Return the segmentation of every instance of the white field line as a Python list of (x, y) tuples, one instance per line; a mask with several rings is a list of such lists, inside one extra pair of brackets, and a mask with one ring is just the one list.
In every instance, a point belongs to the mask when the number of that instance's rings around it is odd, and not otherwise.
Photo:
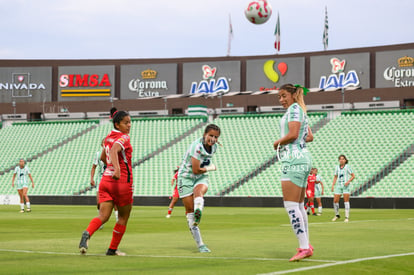
[(392, 258), (394, 257), (409, 256), (414, 255), (414, 251), (409, 253), (397, 254), (381, 256), (354, 259), (350, 260), (333, 262), (334, 263), (329, 263), (313, 266), (299, 268), (287, 270), (268, 273), (260, 274), (258, 275), (273, 275), (286, 274), (296, 272), (301, 272), (310, 270), (317, 269), (334, 266), (339, 265), (344, 265), (359, 262), (373, 260)]
[[(124, 257), (130, 257), (153, 258), (174, 258), (197, 259), (207, 259), (230, 260), (236, 260), (257, 261), (287, 261), (287, 258), (253, 258), (231, 257), (216, 257), (190, 256), (168, 255), (138, 255), (128, 254)], [(107, 256), (104, 254), (91, 254), (89, 253), (85, 255), (81, 255), (80, 253), (61, 252), (43, 251), (21, 250), (4, 249), (0, 249), (0, 252), (25, 253), (38, 254), (63, 255), (78, 256)], [(309, 259), (307, 261), (319, 262), (332, 263), (337, 261), (327, 260), (313, 260)]]

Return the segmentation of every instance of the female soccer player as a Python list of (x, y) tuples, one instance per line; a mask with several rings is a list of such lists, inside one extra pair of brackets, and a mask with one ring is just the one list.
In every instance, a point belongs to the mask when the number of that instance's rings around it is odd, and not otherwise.
[(179, 198), (179, 195), (177, 185), (176, 183), (178, 178), (178, 173), (179, 167), (176, 167), (178, 168), (174, 170), (174, 175), (172, 179), (171, 180), (171, 186), (175, 187), (174, 188), (174, 189), (171, 201), (169, 205), (168, 212), (166, 216), (166, 218), (170, 218), (174, 207)]
[(306, 113), (306, 107), (304, 101), (304, 88), (298, 85), (286, 84), (279, 88), (278, 98), (281, 105), (287, 110), (280, 122), (281, 132), (281, 137), (273, 143), (274, 149), (278, 151), (278, 156), (281, 163), (281, 182), (283, 195), (284, 205), (290, 220), (293, 231), (299, 242), (299, 247), (296, 255), (291, 258), (290, 261), (298, 261), (313, 255), (313, 247), (309, 244), (308, 218), (304, 206), (304, 200), (307, 180), (311, 167), (311, 155), (306, 146), (306, 142), (311, 142), (313, 138)]
[(316, 168), (314, 168), (314, 174), (316, 175), (315, 188), (315, 198), (317, 202), (318, 206), (318, 211), (317, 215), (320, 216), (322, 215), (322, 205), (321, 196), (324, 195), (324, 187), (321, 176), (316, 173), (318, 173), (318, 169)]
[(200, 224), (202, 213), (204, 206), (204, 196), (208, 189), (208, 175), (204, 174), (207, 172), (216, 170), (215, 165), (211, 163), (212, 156), (217, 151), (217, 141), (220, 135), (220, 129), (216, 124), (211, 124), (206, 127), (202, 138), (195, 140), (190, 146), (184, 156), (178, 174), (178, 191), (186, 210), (186, 215), (189, 228), (200, 252), (211, 252), (209, 248), (203, 243), (198, 225)]
[(27, 194), (28, 192), (28, 181), (27, 177), (29, 177), (31, 181), (32, 185), (32, 188), (34, 188), (34, 181), (31, 175), (30, 170), (25, 164), (25, 160), (20, 158), (19, 165), (15, 167), (14, 173), (12, 179), (12, 186), (14, 189), (14, 184), (16, 175), (16, 173), (18, 177), (17, 180), (17, 188), (20, 199), (20, 206), (21, 208), (20, 213), (24, 213), (25, 212), (24, 201), (26, 201), (26, 204), (27, 212), (31, 212), (31, 207), (29, 198)]
[(344, 222), (349, 222), (350, 202), (349, 203), (350, 191), (350, 184), (355, 177), (355, 175), (352, 170), (348, 164), (348, 160), (344, 155), (340, 155), (338, 159), (340, 164), (335, 167), (334, 177), (332, 187), (332, 192), (334, 192), (334, 204), (335, 216), (331, 221), (335, 221), (340, 218), (339, 211), (339, 200), (343, 194), (344, 201), (345, 213), (345, 218)]
[(306, 205), (305, 206), (305, 210), (307, 210), (307, 215), (309, 215), (310, 214), (309, 209), (311, 209), (313, 215), (316, 215), (314, 207), (315, 188), (316, 176), (314, 173), (315, 168), (312, 168), (308, 177), (307, 180), (306, 194), (307, 200), (308, 200)]
[(87, 228), (83, 233), (79, 246), (80, 251), (83, 255), (87, 252), (89, 239), (99, 227), (109, 219), (114, 205), (118, 207), (119, 216), (114, 228), (111, 243), (105, 255), (126, 255), (117, 249), (125, 231), (132, 207), (133, 199), (133, 184), (131, 160), (132, 150), (129, 134), (131, 126), (131, 119), (128, 113), (123, 111), (118, 111), (112, 114), (114, 128), (111, 132), (105, 139), (105, 148), (102, 153), (101, 158), (107, 165), (99, 186), (99, 204), (100, 202), (99, 216), (92, 219)]

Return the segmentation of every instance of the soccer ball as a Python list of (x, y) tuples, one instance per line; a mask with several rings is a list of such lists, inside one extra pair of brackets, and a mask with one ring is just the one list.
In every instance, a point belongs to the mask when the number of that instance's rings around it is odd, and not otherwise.
[(259, 1), (254, 1), (250, 2), (245, 10), (245, 15), (246, 17), (251, 23), (256, 24), (262, 24), (268, 21), (272, 13), (272, 9), (270, 5), (267, 0), (257, 0)]

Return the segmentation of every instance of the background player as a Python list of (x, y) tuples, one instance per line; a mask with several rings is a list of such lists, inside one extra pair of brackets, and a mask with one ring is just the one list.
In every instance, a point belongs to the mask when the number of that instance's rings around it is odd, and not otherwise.
[(312, 215), (316, 215), (314, 207), (315, 188), (316, 176), (314, 173), (315, 169), (315, 168), (312, 168), (308, 177), (307, 182), (306, 194), (307, 200), (308, 200), (306, 205), (305, 208), (307, 211), (307, 215), (311, 214), (310, 213), (309, 209), (311, 209), (312, 213)]
[(324, 187), (321, 176), (319, 175), (318, 174), (318, 169), (316, 168), (314, 168), (314, 174), (316, 175), (315, 188), (315, 198), (317, 202), (318, 206), (318, 210), (317, 215), (320, 216), (322, 215), (322, 203), (321, 198), (323, 194), (324, 196)]
[(177, 167), (174, 171), (174, 175), (171, 181), (171, 186), (175, 187), (174, 188), (174, 189), (170, 204), (169, 205), (168, 212), (166, 216), (166, 218), (170, 218), (174, 207), (179, 198), (179, 195), (177, 186), (177, 182), (179, 167)]
[(23, 214), (25, 210), (24, 203), (26, 200), (26, 204), (27, 212), (31, 212), (31, 207), (29, 198), (27, 194), (28, 192), (28, 187), (29, 183), (27, 177), (29, 177), (31, 181), (32, 185), (32, 188), (34, 188), (34, 181), (31, 175), (29, 167), (25, 165), (25, 160), (20, 158), (19, 165), (15, 167), (14, 173), (12, 179), (12, 186), (14, 189), (14, 185), (16, 174), (17, 176), (17, 189), (20, 199), (20, 204), (21, 210), (19, 211)]
[(289, 217), (293, 231), (299, 242), (299, 247), (296, 254), (289, 261), (298, 261), (313, 255), (313, 248), (309, 242), (308, 219), (304, 206), (304, 201), (307, 178), (310, 172), (311, 166), (311, 155), (306, 146), (306, 142), (311, 142), (313, 138), (306, 113), (306, 108), (303, 97), (304, 95), (303, 87), (298, 85), (286, 84), (279, 88), (278, 98), (281, 105), (287, 110), (280, 122), (281, 132), (281, 138), (275, 141), (273, 145), (278, 152), (278, 156), (281, 163), (281, 167), (282, 173), (281, 178), (284, 206)]
[(354, 173), (353, 173), (351, 168), (348, 164), (348, 160), (344, 155), (340, 155), (338, 159), (340, 164), (335, 167), (334, 177), (332, 186), (332, 190), (334, 193), (334, 204), (335, 216), (331, 221), (335, 221), (340, 218), (339, 211), (339, 201), (342, 195), (344, 199), (345, 213), (345, 218), (344, 223), (349, 221), (350, 204), (349, 200), (350, 194), (350, 184), (355, 177)]
[(79, 246), (80, 251), (83, 255), (87, 252), (89, 239), (99, 227), (109, 219), (114, 205), (118, 206), (119, 215), (118, 220), (114, 227), (112, 238), (109, 248), (105, 255), (126, 255), (117, 249), (124, 234), (132, 207), (133, 199), (133, 184), (131, 160), (132, 150), (129, 134), (131, 126), (131, 119), (128, 113), (121, 111), (111, 112), (114, 128), (105, 140), (105, 149), (102, 153), (101, 158), (107, 165), (99, 187), (99, 199), (100, 207), (99, 216), (91, 220), (87, 229), (83, 232)]
[(201, 220), (202, 213), (204, 206), (204, 196), (208, 189), (208, 176), (206, 172), (217, 170), (216, 169), (215, 165), (211, 163), (212, 156), (217, 151), (217, 141), (220, 135), (220, 129), (216, 124), (211, 124), (206, 127), (202, 138), (195, 140), (190, 146), (184, 156), (178, 174), (178, 191), (186, 210), (187, 222), (193, 237), (199, 249), (199, 252), (211, 252), (210, 250), (203, 242), (200, 231), (198, 226)]

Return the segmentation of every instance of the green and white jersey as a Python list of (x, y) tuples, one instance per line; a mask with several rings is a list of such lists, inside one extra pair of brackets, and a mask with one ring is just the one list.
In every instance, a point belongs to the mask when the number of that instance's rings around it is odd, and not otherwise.
[(322, 186), (321, 188), (322, 183), (322, 179), (320, 175), (316, 175), (316, 181), (320, 182), (318, 183), (315, 182), (315, 192), (317, 191), (322, 192)]
[(282, 137), (288, 134), (289, 128), (288, 123), (291, 122), (296, 121), (301, 123), (298, 138), (294, 141), (288, 144), (280, 146), (280, 152), (290, 152), (301, 151), (306, 148), (306, 138), (308, 135), (308, 127), (309, 125), (307, 116), (303, 109), (297, 103), (293, 103), (287, 110), (283, 117), (282, 117), (280, 122), (281, 136)]
[(351, 177), (351, 175), (353, 172), (351, 168), (348, 164), (344, 164), (346, 165), (342, 168), (338, 164), (335, 168), (334, 176), (338, 176), (336, 184), (344, 185)]
[(23, 167), (25, 168), (20, 168), (20, 166), (17, 166), (14, 171), (14, 174), (16, 174), (17, 182), (17, 184), (27, 184), (29, 183), (28, 176), (30, 173), (30, 169), (26, 166)]
[(192, 163), (191, 158), (193, 157), (200, 161), (200, 167), (202, 168), (207, 166), (211, 164), (211, 160), (213, 155), (217, 149), (217, 144), (214, 144), (212, 147), (211, 153), (208, 153), (205, 149), (203, 145), (203, 137), (194, 141), (190, 146), (184, 155), (182, 162), (179, 169), (178, 176), (185, 178), (196, 179), (202, 176), (204, 174), (197, 175), (193, 174), (192, 169)]
[(95, 173), (95, 177), (97, 181), (98, 182), (99, 182), (103, 174), (105, 169), (105, 165), (103, 161), (101, 159), (101, 151), (97, 151), (95, 155), (93, 161), (93, 165), (96, 165), (98, 169), (98, 173)]

